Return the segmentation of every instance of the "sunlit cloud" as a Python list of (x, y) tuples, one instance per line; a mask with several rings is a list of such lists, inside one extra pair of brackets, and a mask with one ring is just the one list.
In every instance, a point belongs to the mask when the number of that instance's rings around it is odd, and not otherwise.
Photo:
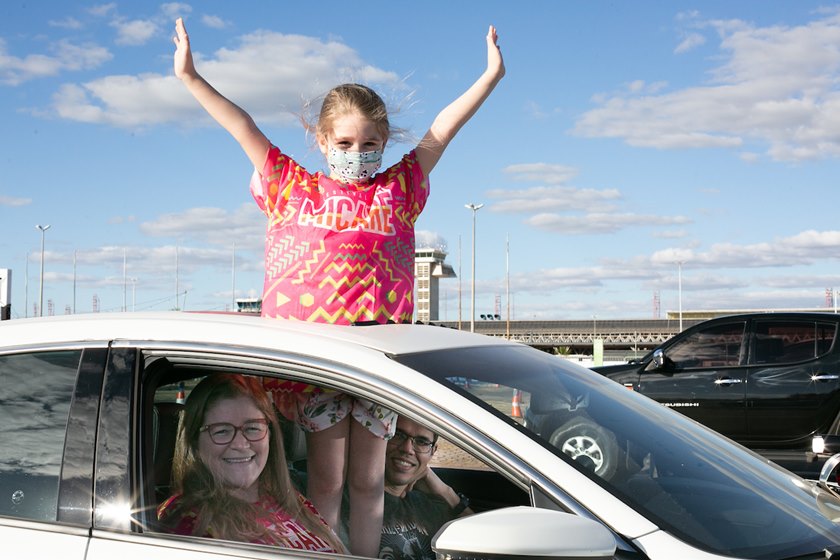
[(28, 205), (32, 203), (32, 198), (13, 197), (0, 194), (0, 206), (19, 207)]
[[(194, 53), (199, 70), (205, 78), (236, 103), (247, 108), (250, 114), (260, 123), (287, 125), (296, 123), (304, 100), (313, 99), (338, 83), (352, 81), (390, 86), (395, 89), (403, 87), (398, 75), (366, 63), (354, 49), (339, 41), (324, 41), (311, 37), (263, 31), (258, 31), (241, 37), (238, 47), (220, 49), (208, 56), (199, 50)], [(213, 123), (174, 75), (149, 73), (137, 75), (110, 75), (84, 83), (64, 84), (53, 97), (53, 108), (60, 117), (71, 120), (132, 128), (168, 123), (189, 126)], [(194, 42), (193, 49), (201, 49)]]
[(159, 28), (157, 24), (150, 20), (127, 20), (119, 19), (112, 22), (111, 24), (117, 31), (116, 43), (119, 45), (136, 46), (143, 45), (158, 33)]
[(50, 47), (50, 54), (29, 54), (23, 57), (18, 57), (9, 53), (5, 41), (0, 37), (0, 82), (14, 86), (19, 85), (30, 80), (58, 75), (64, 71), (73, 71), (86, 70), (98, 67), (112, 58), (112, 54), (104, 47), (89, 43), (79, 44), (64, 40), (53, 43)]
[(658, 93), (633, 91), (604, 95), (594, 98), (598, 106), (580, 116), (574, 126), (574, 133), (582, 136), (620, 138), (632, 146), (662, 149), (719, 148), (736, 150), (747, 161), (754, 160), (761, 151), (773, 160), (792, 161), (840, 157), (840, 92), (835, 88), (840, 76), (840, 17), (834, 12), (804, 25), (760, 27), (738, 20), (701, 20), (698, 14), (686, 15), (679, 20), (687, 29), (683, 42), (677, 48), (678, 54), (701, 45), (706, 31), (716, 38), (720, 62), (709, 71), (705, 83)]

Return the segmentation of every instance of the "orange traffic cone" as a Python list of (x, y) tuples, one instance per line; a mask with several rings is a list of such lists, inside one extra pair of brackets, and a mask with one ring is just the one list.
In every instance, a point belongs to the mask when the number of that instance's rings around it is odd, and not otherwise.
[(184, 383), (182, 382), (178, 384), (178, 389), (176, 397), (176, 403), (180, 404), (184, 404), (186, 399), (185, 394), (185, 390)]
[(512, 408), (511, 417), (516, 418), (522, 418), (522, 413), (520, 405), (521, 399), (521, 393), (519, 389), (514, 389), (512, 400)]

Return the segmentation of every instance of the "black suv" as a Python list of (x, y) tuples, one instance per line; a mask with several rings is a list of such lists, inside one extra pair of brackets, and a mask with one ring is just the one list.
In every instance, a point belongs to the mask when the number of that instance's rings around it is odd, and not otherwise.
[[(595, 371), (684, 414), (801, 474), (813, 476), (829, 451), (840, 451), (832, 446), (839, 438), (828, 436), (837, 433), (840, 422), (840, 345), (836, 343), (840, 322), (840, 315), (829, 313), (778, 313), (774, 312), (733, 315), (705, 321), (685, 330), (642, 358), (623, 365), (595, 367)], [(588, 444), (607, 454), (613, 443), (591, 436)], [(830, 443), (824, 453), (816, 454), (813, 446), (815, 436), (826, 436), (817, 440)], [(530, 423), (542, 425), (549, 419), (531, 415)], [(541, 431), (549, 431), (553, 427), (541, 426)]]

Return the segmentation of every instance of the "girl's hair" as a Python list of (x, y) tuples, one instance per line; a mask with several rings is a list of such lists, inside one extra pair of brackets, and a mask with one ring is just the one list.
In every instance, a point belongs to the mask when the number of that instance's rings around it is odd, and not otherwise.
[(317, 136), (325, 136), (332, 130), (334, 121), (338, 118), (347, 114), (358, 113), (375, 124), (378, 131), (386, 141), (392, 135), (386, 105), (380, 96), (372, 89), (364, 85), (353, 83), (347, 83), (335, 87), (327, 93), (323, 100), (315, 130)]
[(218, 402), (243, 396), (251, 399), (269, 422), (269, 452), (266, 464), (258, 480), (261, 494), (272, 496), (279, 506), (308, 530), (323, 539), (338, 551), (345, 551), (344, 546), (321, 518), (301, 503), (299, 494), (293, 487), (288, 470), (281, 431), (273, 405), (258, 378), (235, 374), (213, 374), (203, 379), (190, 393), (179, 424), (173, 464), (173, 477), (174, 491), (181, 496), (175, 510), (166, 515), (175, 526), (185, 514), (196, 514), (194, 534), (201, 537), (210, 533), (217, 538), (239, 541), (277, 542), (274, 536), (261, 524), (255, 521), (259, 513), (259, 507), (231, 495), (203, 462), (198, 451), (198, 442), (207, 411)]

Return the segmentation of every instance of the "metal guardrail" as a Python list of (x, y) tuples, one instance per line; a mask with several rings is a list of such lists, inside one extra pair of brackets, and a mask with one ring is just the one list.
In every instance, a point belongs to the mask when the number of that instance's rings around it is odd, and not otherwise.
[[(678, 321), (667, 319), (662, 320), (635, 320), (575, 321), (511, 321), (509, 325), (509, 338), (529, 345), (543, 347), (552, 346), (591, 347), (594, 339), (602, 339), (605, 348), (627, 348), (640, 347), (651, 348), (659, 345), (680, 332)], [(504, 321), (475, 321), (475, 332), (491, 336), (508, 337), (508, 324)], [(452, 328), (458, 328), (458, 321), (434, 322), (434, 324)], [(702, 320), (683, 320), (683, 329), (698, 323)], [(461, 321), (461, 330), (469, 330), (469, 322)]]

